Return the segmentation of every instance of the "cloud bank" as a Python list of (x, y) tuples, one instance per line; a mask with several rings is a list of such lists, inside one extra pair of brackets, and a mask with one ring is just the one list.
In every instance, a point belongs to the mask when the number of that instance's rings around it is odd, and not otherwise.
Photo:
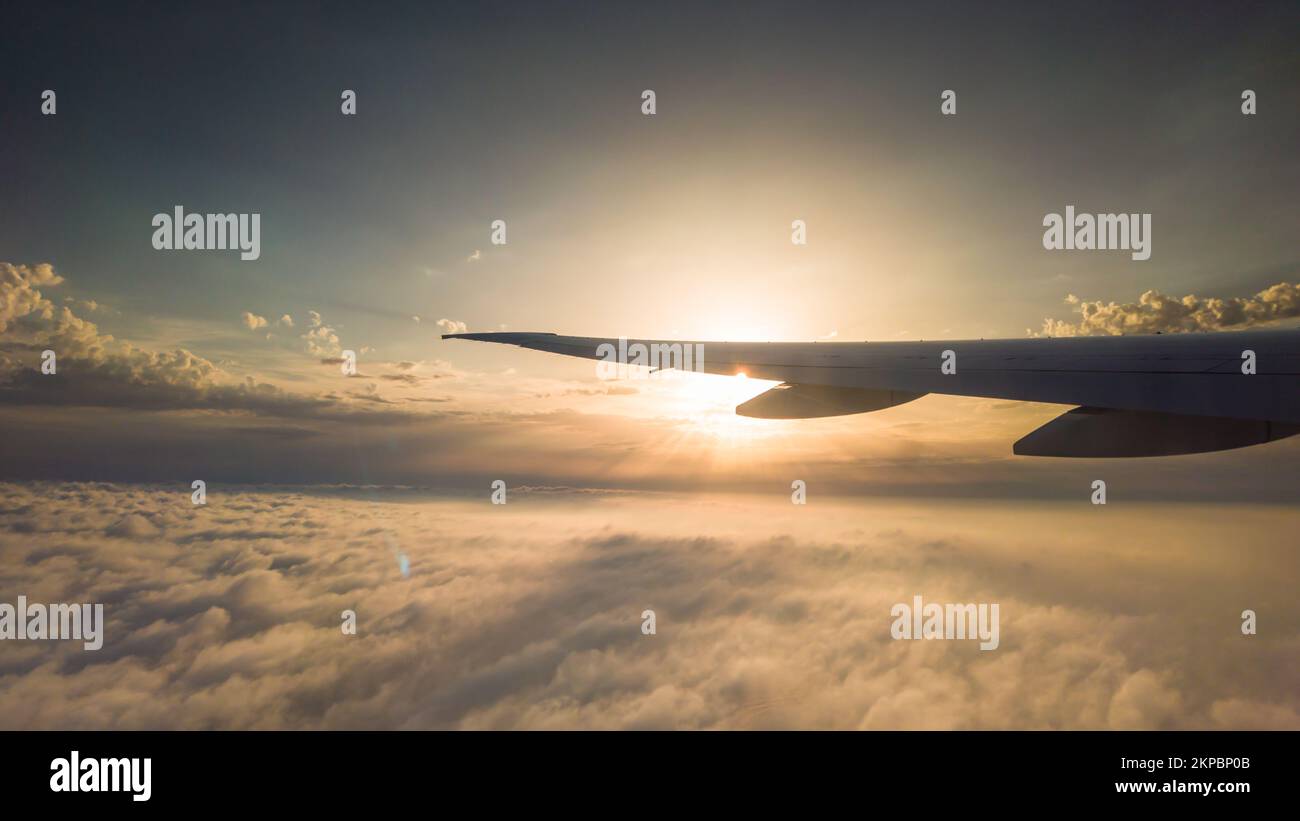
[[(789, 505), (788, 500), (514, 491), (507, 506), (440, 500), (397, 489), (233, 489), (210, 485), (208, 507), (191, 506), (188, 485), (0, 484), (0, 590), (34, 600), (103, 602), (107, 621), (104, 649), (91, 654), (59, 642), (7, 642), (0, 657), (0, 728), (787, 728), (1073, 728), (1300, 727), (1300, 609), (1289, 586), (1300, 564), (1282, 525), (1295, 515), (1283, 508), (1143, 507), (1127, 520), (1061, 505)], [(896, 642), (889, 637), (890, 606), (917, 594), (934, 601), (999, 602), (1002, 616), (1000, 649), (982, 653), (971, 641)], [(1239, 613), (1248, 606), (1261, 613), (1259, 636), (1241, 636)], [(341, 611), (357, 612), (358, 635), (342, 635)], [(656, 610), (657, 634), (641, 634), (641, 612)]]

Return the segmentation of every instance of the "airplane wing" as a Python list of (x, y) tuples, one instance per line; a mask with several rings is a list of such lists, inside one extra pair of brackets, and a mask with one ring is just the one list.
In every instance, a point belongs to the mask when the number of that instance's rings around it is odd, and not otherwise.
[(867, 412), (897, 405), (931, 393), (1074, 405), (1078, 406), (1019, 440), (1012, 450), (1021, 455), (1093, 457), (1159, 456), (1222, 450), (1273, 441), (1300, 432), (1300, 330), (1259, 331), (1128, 336), (898, 342), (827, 342), (805, 343), (705, 342), (585, 337), (515, 332), (446, 334), (443, 338), (494, 342), (607, 362), (723, 374), (741, 373), (782, 384), (736, 408), (739, 414), (761, 418), (810, 418)]

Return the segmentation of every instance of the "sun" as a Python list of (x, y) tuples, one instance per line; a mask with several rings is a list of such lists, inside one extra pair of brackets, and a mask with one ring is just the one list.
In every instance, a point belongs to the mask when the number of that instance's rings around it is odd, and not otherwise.
[(750, 380), (743, 371), (732, 376), (678, 372), (679, 378), (670, 379), (665, 383), (683, 404), (694, 405), (700, 413), (708, 413), (719, 410), (733, 412), (735, 406), (766, 390), (770, 386), (763, 380)]
[(722, 439), (750, 439), (764, 436), (772, 430), (772, 426), (734, 414), (737, 406), (778, 384), (772, 381), (752, 379), (742, 372), (730, 376), (684, 372), (677, 372), (672, 378), (666, 379), (658, 392), (665, 413), (682, 419), (687, 429), (695, 433)]

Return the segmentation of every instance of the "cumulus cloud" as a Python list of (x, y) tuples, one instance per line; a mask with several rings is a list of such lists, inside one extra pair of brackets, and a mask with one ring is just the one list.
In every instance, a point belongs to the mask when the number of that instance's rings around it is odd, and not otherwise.
[(1300, 286), (1283, 282), (1269, 287), (1252, 296), (1225, 299), (1187, 295), (1180, 298), (1168, 296), (1153, 289), (1144, 292), (1136, 303), (1084, 301), (1072, 294), (1065, 299), (1080, 314), (1077, 322), (1045, 318), (1040, 334), (1046, 336), (1118, 335), (1205, 331), (1242, 330), (1300, 316)]
[[(80, 384), (92, 386), (97, 382), (113, 382), (129, 387), (174, 386), (192, 390), (208, 385), (218, 370), (213, 363), (184, 349), (165, 351), (144, 350), (100, 332), (95, 324), (78, 316), (67, 306), (57, 307), (35, 288), (39, 285), (57, 285), (63, 281), (48, 265), (22, 266), (0, 263), (0, 344), (10, 350), (53, 349), (59, 357), (61, 374), (78, 373)], [(11, 361), (0, 377), (0, 393), (32, 385), (30, 378), (35, 372)], [(77, 390), (54, 376), (41, 383), (53, 389)]]
[(306, 351), (313, 356), (327, 358), (338, 357), (342, 351), (340, 339), (334, 329), (322, 324), (316, 324), (299, 338), (305, 343)]
[(73, 307), (79, 308), (84, 311), (93, 313), (108, 309), (102, 304), (96, 300), (92, 299), (88, 300), (81, 300), (71, 297), (67, 297), (64, 302)]
[[(1045, 510), (1013, 505), (822, 504), (815, 522), (783, 499), (592, 493), (551, 487), (518, 493), (504, 509), (397, 488), (240, 488), (209, 484), (207, 507), (192, 507), (187, 483), (167, 485), (0, 483), (0, 547), (4, 590), (44, 602), (103, 602), (107, 623), (103, 649), (91, 653), (65, 642), (13, 642), (0, 657), (0, 727), (7, 728), (854, 728), (1295, 728), (1300, 697), (1289, 661), (1300, 649), (1292, 580), (1300, 562), (1287, 536), (1288, 508), (1211, 511), (1185, 506), (1147, 507), (1101, 521), (1072, 505)], [(889, 608), (916, 593), (933, 602), (999, 602), (1001, 646), (986, 653), (962, 641), (891, 640)], [(1236, 615), (1245, 599), (1271, 603), (1270, 632), (1247, 638), (1238, 633)], [(1245, 517), (1251, 561), (1217, 547), (1240, 540)], [(358, 636), (340, 631), (343, 610), (356, 611)], [(656, 611), (656, 635), (640, 632), (645, 609)]]
[[(333, 361), (342, 353), (342, 345), (336, 329), (326, 324), (321, 314), (314, 310), (309, 310), (306, 329), (298, 337), (302, 350), (311, 356), (320, 358), (324, 361)], [(291, 315), (285, 313), (273, 323), (265, 317), (244, 311), (241, 322), (251, 331), (271, 327), (288, 330), (295, 329), (295, 324)], [(266, 339), (272, 339), (272, 335), (268, 334)], [(362, 348), (363, 352), (369, 349)]]
[(446, 333), (464, 333), (468, 331), (466, 323), (456, 320), (452, 320), (444, 318), (437, 320), (436, 325)]
[[(309, 309), (305, 330), (298, 337), (302, 350), (312, 356), (328, 360), (336, 359), (342, 353), (342, 345), (336, 329), (326, 324), (321, 313)], [(286, 313), (273, 322), (262, 316), (245, 311), (242, 316), (242, 323), (250, 330), (269, 328), (292, 330), (296, 327), (291, 315)], [(267, 334), (267, 340), (273, 339), (273, 335)], [(370, 349), (362, 348), (363, 352)]]
[[(186, 349), (147, 350), (100, 332), (98, 325), (75, 314), (67, 305), (57, 306), (39, 290), (61, 284), (64, 280), (47, 264), (29, 266), (0, 263), (0, 403), (15, 405), (78, 405), (169, 410), (206, 408), (284, 413), (310, 412), (331, 403), (319, 397), (296, 395), (249, 377), (235, 379), (207, 359)], [(53, 349), (58, 357), (58, 373), (46, 376), (23, 360), (23, 356), (44, 349)], [(242, 323), (252, 331), (267, 326), (266, 318), (245, 311)]]
[(307, 353), (315, 357), (326, 359), (333, 359), (339, 357), (343, 350), (340, 339), (335, 328), (325, 324), (322, 314), (314, 310), (308, 310), (308, 328), (299, 338), (303, 344)]
[(35, 315), (48, 322), (54, 318), (55, 306), (41, 294), (40, 288), (56, 286), (63, 282), (63, 278), (54, 272), (53, 268), (48, 262), (31, 266), (0, 262), (0, 333), (7, 331), (13, 321)]

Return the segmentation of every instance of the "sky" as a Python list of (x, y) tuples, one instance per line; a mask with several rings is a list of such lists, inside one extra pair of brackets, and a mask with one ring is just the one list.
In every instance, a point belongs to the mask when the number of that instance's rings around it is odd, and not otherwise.
[[(772, 383), (712, 376), (601, 381), (589, 362), (508, 347), (440, 340), (447, 330), (506, 330), (652, 338), (856, 341), (1236, 329), (1300, 321), (1294, 194), (1300, 189), (1297, 9), (1289, 3), (1042, 4), (707, 3), (394, 4), (382, 12), (341, 4), (234, 4), (189, 8), (65, 3), (6, 9), (0, 140), (0, 537), (5, 596), (38, 589), (120, 603), (109, 623), (121, 639), (92, 660), (56, 649), (0, 647), (0, 695), (69, 704), (0, 709), (0, 726), (944, 726), (1293, 726), (1300, 703), (1268, 682), (1298, 680), (1280, 654), (1299, 639), (1300, 612), (1274, 593), (1295, 521), (1300, 441), (1172, 459), (1078, 461), (1013, 457), (1010, 444), (1066, 407), (936, 396), (873, 414), (792, 422), (737, 418), (732, 409)], [(1025, 627), (1007, 643), (1026, 659), (1070, 624), (1094, 624), (1082, 671), (1096, 687), (1079, 705), (1062, 689), (1036, 712), (1011, 707), (1044, 670), (1028, 670), (995, 708), (977, 707), (985, 666), (963, 648), (906, 650), (875, 633), (828, 642), (808, 675), (763, 688), (750, 680), (781, 657), (770, 646), (798, 646), (911, 596), (909, 584), (942, 595), (998, 595)], [(1043, 217), (1072, 205), (1081, 211), (1152, 214), (1151, 256), (1043, 249)], [(260, 214), (261, 253), (155, 250), (152, 219), (180, 205), (188, 212)], [(674, 661), (665, 681), (631, 687), (619, 618), (637, 628), (647, 590), (671, 606), (658, 654)], [(331, 635), (349, 590), (358, 590), (371, 658), (301, 645)], [(907, 711), (939, 686), (906, 674), (919, 665), (966, 683), (930, 720)], [(1227, 648), (1244, 607), (1277, 607), (1248, 657)], [(1204, 629), (1225, 631), (1218, 658), (1255, 666), (1236, 687), (1195, 643)], [(734, 711), (789, 690), (803, 700), (745, 724)], [(1222, 624), (1189, 605), (1224, 573), (1240, 586), (1216, 593)], [(758, 600), (754, 656), (724, 637)], [(450, 627), (443, 586), (460, 584), (475, 616)], [(620, 581), (615, 600), (568, 606), (592, 580)], [(175, 712), (143, 703), (156, 678), (178, 682)], [(527, 621), (532, 606), (566, 614), (518, 636), (505, 612)], [(363, 526), (405, 509), (446, 537), (437, 547), (409, 521)], [(255, 660), (283, 644), (315, 674)], [(1183, 638), (1164, 651), (1132, 638), (1137, 625)], [(792, 520), (792, 481), (808, 483), (810, 521)], [(1097, 477), (1111, 488), (1104, 525), (1087, 499)], [(829, 550), (854, 571), (856, 599), (818, 551)], [(361, 679), (378, 658), (388, 659), (391, 685)], [(1063, 578), (1096, 579), (1086, 596), (1065, 597)], [(507, 513), (489, 505), (496, 479), (512, 488)], [(484, 677), (497, 682), (493, 703), (468, 703)], [(210, 484), (210, 507), (190, 505), (194, 479)], [(165, 567), (177, 575), (172, 594), (147, 581)], [(265, 687), (255, 712), (229, 693)], [(1245, 545), (1213, 522), (1249, 522)], [(734, 590), (699, 585), (700, 574), (729, 577)], [(735, 665), (735, 686), (701, 671)], [(111, 710), (89, 694), (124, 687)], [(343, 351), (357, 352), (357, 375), (341, 374)], [(1242, 115), (1242, 90), (1256, 92), (1258, 113)], [(806, 222), (807, 245), (791, 243), (792, 220)], [(57, 352), (57, 374), (39, 372), (45, 349)], [(356, 115), (341, 113), (342, 90), (356, 91)], [(401, 574), (392, 543), (413, 543)], [(43, 90), (56, 91), (56, 113), (41, 113)], [(492, 221), (506, 222), (506, 244), (492, 243)], [(939, 110), (946, 89), (956, 92), (956, 114)], [(872, 673), (847, 670), (866, 653)], [(454, 659), (478, 639), (482, 655)]]

